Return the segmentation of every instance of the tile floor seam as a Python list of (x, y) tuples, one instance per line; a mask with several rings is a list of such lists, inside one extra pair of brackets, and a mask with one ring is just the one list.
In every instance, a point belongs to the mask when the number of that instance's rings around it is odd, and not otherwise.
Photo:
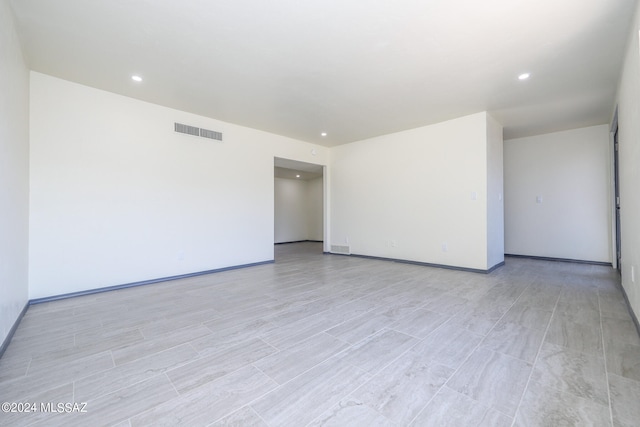
[(76, 381), (73, 381), (72, 384), (72, 402), (76, 402), (75, 395), (76, 397)]
[(251, 404), (245, 404), (236, 410), (206, 425), (206, 427), (210, 427), (214, 425), (223, 419), (239, 412), (244, 408), (249, 408), (261, 421), (265, 423), (266, 426), (270, 427), (270, 424), (254, 409), (249, 405)]
[(315, 335), (322, 334), (326, 334), (326, 335), (335, 339), (348, 346), (348, 347), (352, 347), (353, 345), (346, 341), (338, 337), (336, 337), (328, 333), (326, 329), (325, 331), (322, 331)]
[[(137, 362), (144, 358), (159, 354), (166, 351), (179, 347), (186, 344), (190, 344), (193, 341), (203, 337), (198, 337), (193, 340), (188, 341), (176, 344), (151, 353), (145, 354), (140, 357), (132, 359), (120, 364), (115, 364), (114, 368), (115, 367), (123, 366), (133, 362)], [(114, 349), (118, 350), (123, 349), (128, 347), (126, 346), (124, 347), (117, 347)], [(140, 342), (136, 342), (131, 345), (136, 345), (140, 344)], [(201, 353), (194, 349), (199, 356)], [(161, 338), (157, 337), (153, 339), (154, 340)], [(147, 340), (147, 342), (152, 341), (152, 340)], [(108, 350), (111, 351), (113, 350)]]
[[(275, 346), (266, 341), (263, 336), (258, 336), (254, 338), (260, 341), (264, 344), (272, 348), (277, 352), (272, 354), (275, 354), (280, 353), (283, 351), (287, 350), (286, 348), (282, 349)], [(267, 357), (268, 356), (264, 356), (263, 358), (265, 357)], [(260, 359), (259, 360), (263, 359), (262, 358)]]
[[(415, 419), (419, 416), (438, 393), (445, 387), (446, 387), (449, 382), (457, 373), (466, 362), (475, 352), (480, 346), (483, 340), (480, 340), (478, 344), (471, 350), (466, 358), (460, 362), (459, 366), (451, 373), (447, 379), (433, 396), (429, 400), (423, 407), (408, 423), (408, 425), (409, 425), (416, 420)], [(419, 340), (418, 342), (409, 348), (406, 352), (410, 351), (413, 347), (417, 346), (422, 340)], [(469, 396), (466, 396), (473, 400), (477, 402), (479, 402), (477, 400)], [(431, 361), (429, 361), (435, 363), (433, 364), (438, 364), (437, 362)], [(493, 326), (490, 331), (488, 333), (492, 330), (493, 330)], [(499, 319), (496, 323), (496, 325), (499, 321)], [(446, 323), (448, 322), (444, 322), (443, 325)], [(451, 388), (453, 390), (457, 392), (457, 391)], [(395, 358), (394, 361), (396, 360)]]
[[(391, 331), (406, 335), (418, 341), (413, 345), (415, 346), (416, 345), (421, 341), (427, 337), (422, 338), (411, 334), (410, 333), (401, 331), (397, 329), (395, 329), (389, 326), (388, 326), (384, 328), (388, 331)], [(412, 349), (413, 347), (413, 346), (411, 347)]]
[[(259, 370), (278, 384), (279, 387), (282, 387), (301, 376), (315, 368), (319, 365), (328, 361), (333, 358), (335, 358), (348, 350), (354, 346), (350, 345), (350, 346), (336, 353), (331, 355), (325, 359), (319, 362), (305, 370), (281, 384), (273, 378), (256, 366), (252, 365), (258, 361), (255, 361), (250, 364)], [(366, 371), (349, 363), (349, 367), (350, 366), (363, 372), (367, 373)]]
[[(410, 337), (416, 339), (415, 337), (409, 335), (409, 334), (391, 329), (387, 326), (384, 326), (379, 330), (366, 337), (361, 340), (358, 341), (353, 344), (351, 344), (351, 347), (354, 347), (359, 344), (377, 335), (380, 335), (386, 331), (391, 331), (405, 335)], [(405, 351), (405, 352), (412, 348), (416, 345), (421, 341), (421, 339), (417, 339), (418, 342)], [(381, 370), (387, 367), (390, 364), (386, 364)], [(354, 367), (358, 368), (357, 366), (353, 365), (349, 364)], [(380, 370), (376, 372), (376, 375), (379, 371), (380, 373)], [(335, 337), (333, 338), (340, 339), (336, 337)], [(393, 360), (395, 361), (397, 358)]]
[[(350, 363), (348, 363), (349, 366), (362, 372), (365, 374), (371, 376), (367, 380), (350, 392), (344, 396), (335, 404), (330, 407), (326, 410), (321, 413), (315, 418), (308, 423), (307, 422), (306, 427), (318, 419), (323, 415), (329, 411), (335, 406), (339, 404), (342, 400), (347, 399), (358, 390), (363, 387), (367, 384), (377, 375), (388, 366), (390, 365), (411, 349), (414, 346), (412, 346), (391, 362), (380, 370), (374, 374), (372, 374)], [(378, 411), (378, 410), (367, 405), (371, 409), (373, 410), (391, 423), (396, 425), (398, 424), (391, 420), (386, 416)], [(345, 349), (338, 353), (339, 354), (349, 349)], [(337, 356), (337, 354), (332, 356), (332, 357)]]
[[(166, 372), (160, 372), (155, 375), (151, 376), (124, 386), (110, 391), (106, 393), (93, 396), (89, 399), (87, 399), (87, 402), (92, 402), (96, 400), (112, 394), (117, 393), (128, 388), (138, 385), (144, 382), (166, 374)], [(83, 377), (86, 378), (88, 377)]]
[(541, 350), (546, 338), (547, 334), (556, 311), (561, 294), (558, 294), (554, 305), (554, 309), (552, 310), (552, 314), (549, 319), (544, 334), (540, 343), (533, 363), (526, 383), (521, 395), (515, 412), (513, 418), (511, 426), (514, 427), (520, 411), (520, 408), (524, 399), (524, 397), (529, 387), (534, 371), (536, 367)]
[[(173, 384), (166, 374), (166, 372), (153, 377), (148, 378), (135, 384), (125, 387), (119, 389), (111, 393), (106, 394), (99, 397), (100, 398), (117, 392), (138, 384), (147, 380), (164, 375), (169, 382), (176, 394), (177, 395), (155, 406), (136, 413), (130, 416), (127, 420), (131, 426), (131, 419), (132, 419), (143, 414), (151, 411), (156, 408), (156, 407), (171, 401), (174, 399), (180, 398), (182, 395), (178, 392)], [(120, 423), (116, 422), (116, 426)]]
[(280, 384), (274, 379), (257, 367), (252, 364), (245, 365), (240, 368), (233, 371), (228, 374), (218, 378), (215, 380), (208, 383), (210, 383), (218, 380), (230, 374), (238, 371), (249, 366), (253, 367), (264, 375), (274, 383), (276, 387), (251, 400), (235, 410), (225, 414), (212, 422), (211, 424), (214, 424), (219, 421), (235, 413), (244, 407), (250, 407), (259, 417), (262, 420), (269, 426), (270, 424), (264, 420), (260, 413), (251, 406), (252, 404), (261, 399), (267, 395), (283, 387), (285, 384)]
[[(419, 338), (419, 342), (423, 341), (427, 339), (432, 335), (439, 331), (440, 329), (444, 329), (446, 324), (455, 316), (453, 315), (447, 319), (439, 325), (432, 331), (424, 337), (423, 338)], [(417, 342), (416, 346), (418, 344)]]
[(116, 363), (115, 358), (114, 356), (113, 351), (111, 348), (109, 351), (113, 365), (113, 369), (114, 368), (118, 366)]
[[(411, 426), (414, 421), (420, 417), (420, 416), (426, 409), (433, 400), (441, 391), (445, 386), (446, 388), (446, 381), (438, 390), (438, 391), (433, 394), (433, 395), (426, 403), (407, 424), (407, 426)], [(455, 373), (455, 372), (451, 374), (450, 379)]]
[[(379, 369), (375, 373), (371, 373), (350, 363), (348, 364), (354, 367), (364, 371), (373, 376), (377, 375), (400, 358), (406, 353), (408, 352), (416, 345), (422, 340), (416, 338), (417, 342), (409, 347), (395, 358), (385, 365)], [(395, 332), (414, 338), (407, 334), (402, 332), (396, 331), (387, 327), (386, 327), (381, 330), (377, 332), (381, 334), (386, 331), (391, 331)], [(377, 335), (373, 334), (372, 336)]]
[[(289, 380), (284, 382), (281, 384), (274, 378), (272, 376), (268, 374), (257, 366), (254, 364), (258, 361), (256, 359), (256, 362), (251, 363), (248, 365), (243, 366), (243, 368), (247, 366), (251, 366), (255, 368), (272, 381), (278, 385), (277, 387), (270, 391), (264, 394), (272, 393), (270, 392), (273, 391), (283, 386), (287, 383), (293, 379), (293, 378)], [(314, 368), (319, 365), (318, 363), (318, 365), (314, 365), (306, 371), (304, 372), (306, 372)], [(300, 375), (296, 375), (295, 379), (296, 378)], [(223, 375), (223, 377), (225, 376), (227, 375)]]
[[(197, 387), (189, 389), (183, 393), (178, 392), (179, 395), (182, 396), (187, 394), (199, 388), (204, 387), (210, 384), (237, 372), (241, 370), (250, 366), (253, 367), (262, 373), (277, 385), (277, 387), (261, 396), (259, 398), (269, 393), (282, 386), (282, 385), (265, 373), (257, 367), (252, 364), (256, 362), (252, 362), (241, 366), (228, 372), (223, 375), (205, 383)], [(176, 390), (177, 392), (177, 389), (171, 380), (168, 376), (166, 372), (164, 373), (167, 377)]]
[[(461, 328), (468, 332), (472, 333), (476, 335), (482, 336), (482, 338), (478, 343), (469, 353), (459, 364), (459, 365), (442, 386), (441, 388), (447, 386), (447, 385), (452, 377), (453, 378), (464, 365), (473, 354), (480, 348), (482, 343), (486, 337), (490, 334), (503, 317), (505, 316), (508, 311), (508, 309), (494, 324), (490, 330), (484, 335), (477, 334), (476, 332), (470, 331), (466, 328)], [(509, 308), (513, 307), (522, 294), (523, 293), (521, 293), (512, 304)], [(466, 397), (468, 397), (477, 402), (477, 400), (469, 396)], [(455, 389), (451, 388), (452, 390), (456, 391)], [(493, 350), (488, 349), (492, 352)], [(532, 363), (532, 367), (533, 369), (533, 365)], [(412, 421), (416, 419), (414, 417), (414, 419)], [(448, 320), (447, 322), (444, 323), (448, 323)], [(515, 420), (515, 415), (514, 418)]]
[(607, 361), (607, 353), (605, 343), (603, 322), (602, 321), (602, 312), (600, 292), (598, 290), (598, 305), (600, 317), (599, 322), (601, 336), (604, 367), (605, 376), (607, 393), (609, 414), (611, 426), (614, 426), (611, 393), (610, 387), (609, 376)]
[[(263, 421), (267, 427), (271, 427), (271, 424), (268, 423), (267, 420), (264, 419), (260, 413), (251, 406), (251, 404), (247, 404), (243, 407), (247, 407), (251, 409), (259, 418), (259, 419)], [(255, 400), (252, 402), (251, 403), (255, 402)], [(219, 421), (218, 419), (216, 422)]]
[[(165, 371), (158, 375), (164, 375), (169, 382), (176, 393), (178, 395), (175, 397), (179, 397), (183, 395), (180, 393), (171, 379), (168, 375), (167, 371)], [(149, 377), (148, 379), (150, 379)]]
[[(341, 398), (338, 402), (330, 407), (326, 410), (321, 413), (316, 417), (305, 425), (305, 427), (309, 426), (318, 420), (324, 415), (330, 412), (335, 406), (340, 404), (340, 402), (348, 398), (359, 389), (368, 383), (372, 379), (370, 379), (355, 389), (350, 393)], [(372, 410), (377, 414), (382, 417), (390, 423), (390, 425), (397, 426), (398, 424), (376, 409), (364, 403), (362, 403)], [(409, 425), (410, 423), (406, 424)]]
[(139, 332), (143, 339), (143, 343), (145, 341), (149, 341), (149, 338), (146, 337), (143, 331), (143, 327), (138, 327), (134, 329), (137, 330)]
[(202, 325), (204, 328), (209, 330), (211, 334), (215, 334), (215, 331), (208, 326), (209, 325), (204, 324), (208, 322), (203, 322)]
[[(359, 315), (346, 319), (343, 321), (337, 324), (331, 326), (326, 329), (325, 329), (320, 332), (326, 333), (331, 336), (337, 339), (341, 339), (340, 338), (335, 336), (328, 332), (328, 331), (337, 327), (343, 324), (358, 318), (374, 310), (375, 310), (380, 307), (378, 306), (370, 309), (364, 312)], [(341, 340), (345, 342), (347, 341)]]
[(27, 368), (23, 376), (24, 377), (26, 377), (28, 375), (30, 368), (31, 370), (31, 366), (33, 359), (33, 357), (31, 357), (30, 356), (29, 361), (27, 365)]

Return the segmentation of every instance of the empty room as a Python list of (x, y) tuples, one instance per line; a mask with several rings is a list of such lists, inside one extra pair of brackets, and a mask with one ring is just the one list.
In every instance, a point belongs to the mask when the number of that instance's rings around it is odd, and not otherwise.
[(640, 6), (636, 0), (419, 0), (340, 1), (0, 0), (0, 426), (638, 426), (640, 415)]

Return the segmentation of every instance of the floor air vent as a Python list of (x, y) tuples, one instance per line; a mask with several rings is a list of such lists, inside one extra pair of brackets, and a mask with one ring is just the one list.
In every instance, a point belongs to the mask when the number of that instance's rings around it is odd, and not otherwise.
[(174, 128), (175, 132), (187, 134), (215, 140), (222, 141), (222, 133), (211, 130), (200, 128), (179, 123), (174, 123)]
[(350, 246), (340, 245), (331, 245), (331, 252), (337, 254), (350, 255)]

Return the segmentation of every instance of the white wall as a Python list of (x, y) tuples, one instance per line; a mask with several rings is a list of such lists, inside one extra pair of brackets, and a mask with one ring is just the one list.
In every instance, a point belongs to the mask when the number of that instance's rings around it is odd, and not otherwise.
[(308, 239), (308, 227), (306, 197), (306, 182), (302, 180), (298, 180), (279, 178), (275, 178), (275, 243), (299, 241)]
[(504, 191), (503, 184), (504, 178), (503, 155), (503, 127), (491, 116), (487, 114), (487, 201), (488, 219), (487, 230), (488, 260), (487, 264), (489, 268), (504, 263), (504, 210), (503, 195)]
[(324, 237), (324, 226), (323, 221), (324, 213), (323, 198), (324, 193), (323, 186), (323, 177), (306, 181), (307, 201), (307, 235), (308, 240), (323, 241)]
[[(536, 256), (605, 262), (611, 262), (610, 225), (611, 188), (608, 125), (597, 126), (525, 138), (507, 140), (504, 145), (505, 181), (505, 251), (509, 254)], [(542, 197), (541, 203), (537, 203), (537, 197)]]
[[(638, 38), (640, 27), (640, 4), (636, 10), (636, 15), (630, 32), (617, 96), (618, 106), (620, 176), (621, 218), (622, 246), (621, 250), (622, 258), (622, 284), (626, 292), (636, 316), (640, 318), (640, 196), (638, 189), (640, 180), (640, 49)], [(635, 282), (631, 276), (631, 268), (635, 270)]]
[[(31, 128), (30, 299), (225, 267), (272, 260), (274, 237), (274, 198), (273, 157), (279, 157), (324, 165), (328, 159), (327, 148), (143, 102), (32, 72), (31, 77)], [(175, 121), (224, 132), (224, 143), (176, 133), (173, 127)]]
[(353, 254), (377, 256), (484, 270), (489, 269), (487, 250), (487, 114), (483, 112), (433, 125), (335, 147), (331, 151), (331, 245), (349, 244)]
[(28, 300), (28, 230), (29, 128), (29, 74), (21, 53), (21, 49), (15, 29), (12, 10), (6, 0), (0, 0), (0, 213), (0, 344), (3, 343)]
[(323, 240), (323, 206), (322, 201), (323, 195), (322, 178), (310, 180), (299, 180), (279, 178), (275, 178), (275, 243), (292, 242), (306, 240)]

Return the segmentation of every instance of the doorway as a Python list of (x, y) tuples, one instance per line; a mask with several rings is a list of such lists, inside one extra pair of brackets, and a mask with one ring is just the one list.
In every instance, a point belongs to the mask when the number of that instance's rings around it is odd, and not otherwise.
[(279, 252), (283, 251), (282, 245), (288, 243), (312, 242), (319, 252), (323, 252), (326, 233), (326, 179), (325, 166), (275, 157), (274, 162), (274, 243), (277, 247)]

